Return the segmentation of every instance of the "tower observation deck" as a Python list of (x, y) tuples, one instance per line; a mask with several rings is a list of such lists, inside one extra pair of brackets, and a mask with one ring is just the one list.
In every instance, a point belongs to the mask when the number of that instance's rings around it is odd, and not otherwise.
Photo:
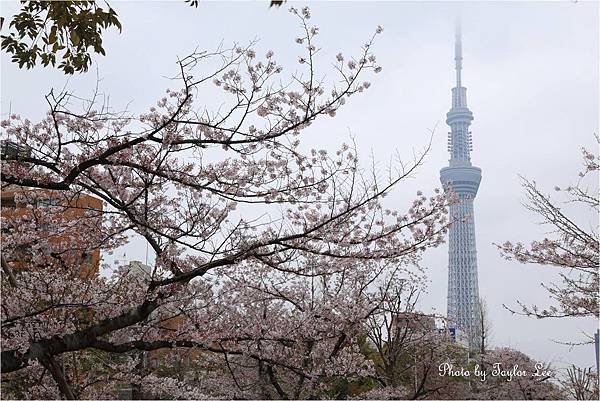
[(449, 207), (449, 216), (452, 223), (449, 232), (448, 293), (447, 312), (450, 326), (461, 331), (468, 336), (471, 347), (477, 347), (479, 299), (477, 260), (473, 203), (477, 193), (481, 179), (481, 169), (472, 165), (470, 155), (472, 148), (471, 132), (469, 128), (474, 116), (467, 106), (466, 88), (462, 86), (462, 45), (460, 24), (456, 23), (455, 54), (456, 86), (452, 90), (452, 106), (447, 115), (446, 123), (451, 129), (448, 135), (449, 166), (441, 169), (440, 179), (446, 190), (452, 192), (457, 201)]

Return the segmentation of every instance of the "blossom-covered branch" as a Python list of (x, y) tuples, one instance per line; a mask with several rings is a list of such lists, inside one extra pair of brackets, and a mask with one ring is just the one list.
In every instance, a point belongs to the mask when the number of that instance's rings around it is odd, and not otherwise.
[[(584, 168), (576, 185), (565, 188), (555, 187), (556, 191), (564, 193), (568, 198), (563, 207), (538, 188), (535, 182), (523, 179), (523, 184), (528, 201), (527, 207), (543, 219), (542, 223), (552, 227), (554, 236), (535, 241), (528, 246), (521, 243), (507, 242), (498, 247), (506, 259), (513, 259), (523, 263), (533, 263), (558, 267), (561, 283), (544, 285), (552, 297), (557, 301), (559, 305), (540, 310), (537, 306), (530, 307), (521, 303), (523, 313), (541, 318), (551, 317), (588, 316), (600, 317), (599, 301), (598, 297), (600, 252), (597, 218), (598, 208), (600, 204), (597, 186), (599, 157), (586, 149), (582, 149)], [(566, 212), (571, 208), (588, 213), (595, 222), (588, 225), (578, 222)], [(595, 188), (586, 188), (587, 178), (596, 181)]]

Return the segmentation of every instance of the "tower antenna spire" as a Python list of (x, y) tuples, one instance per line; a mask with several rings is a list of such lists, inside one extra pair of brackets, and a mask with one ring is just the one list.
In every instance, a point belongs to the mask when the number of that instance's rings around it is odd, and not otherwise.
[(456, 80), (456, 87), (459, 88), (461, 87), (461, 81), (462, 59), (462, 50), (461, 27), (461, 21), (459, 16), (455, 23), (455, 58)]

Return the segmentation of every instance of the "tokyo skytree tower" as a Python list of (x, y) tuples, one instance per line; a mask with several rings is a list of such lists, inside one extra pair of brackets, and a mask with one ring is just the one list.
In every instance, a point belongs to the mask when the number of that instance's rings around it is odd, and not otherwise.
[(441, 169), (440, 178), (443, 185), (454, 193), (458, 202), (449, 206), (449, 216), (452, 222), (449, 232), (448, 298), (447, 312), (451, 328), (467, 336), (471, 347), (477, 347), (479, 299), (477, 260), (473, 204), (481, 179), (481, 169), (472, 165), (470, 155), (472, 148), (471, 133), (468, 129), (474, 116), (467, 106), (466, 89), (461, 82), (462, 58), (462, 48), (460, 23), (456, 23), (455, 50), (456, 86), (452, 90), (452, 107), (447, 114), (446, 123), (452, 128), (448, 135), (448, 150), (450, 154), (449, 166)]

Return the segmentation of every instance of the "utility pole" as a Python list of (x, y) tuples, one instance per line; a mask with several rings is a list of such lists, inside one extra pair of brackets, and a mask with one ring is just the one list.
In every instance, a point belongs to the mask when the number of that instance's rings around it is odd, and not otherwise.
[(596, 361), (597, 377), (600, 382), (600, 329), (597, 329), (597, 331), (594, 335)]

